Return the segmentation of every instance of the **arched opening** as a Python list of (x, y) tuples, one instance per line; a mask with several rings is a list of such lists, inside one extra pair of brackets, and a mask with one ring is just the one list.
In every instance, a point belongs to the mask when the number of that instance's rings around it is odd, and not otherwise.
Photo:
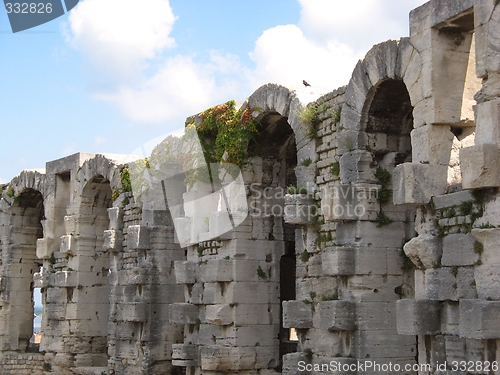
[(276, 370), (281, 371), (283, 355), (297, 351), (297, 342), (289, 328), (283, 328), (282, 301), (295, 300), (296, 296), (296, 265), (295, 242), (295, 226), (284, 222), (284, 196), (290, 186), (297, 187), (297, 180), (295, 172), (297, 165), (297, 153), (295, 135), (286, 118), (276, 112), (267, 112), (259, 118), (259, 136), (249, 144), (249, 155), (256, 155), (252, 162), (260, 164), (262, 169), (261, 178), (257, 181), (258, 187), (251, 188), (261, 190), (263, 199), (257, 202), (253, 201), (250, 206), (259, 210), (261, 214), (257, 219), (263, 220), (270, 228), (268, 239), (274, 241), (282, 241), (284, 252), (276, 265), (279, 269), (279, 277), (278, 281), (279, 291), (279, 305), (272, 308), (279, 309), (279, 326), (277, 330), (279, 342), (279, 361), (276, 365)]
[(42, 304), (41, 289), (35, 288), (34, 275), (41, 272), (42, 262), (36, 255), (36, 243), (38, 239), (43, 237), (42, 221), (44, 217), (43, 197), (40, 192), (32, 189), (26, 189), (19, 196), (15, 198), (12, 206), (11, 261), (9, 268), (10, 296), (9, 307), (9, 338), (11, 350), (32, 351), (38, 351), (40, 337), (34, 335), (40, 332)]
[(103, 247), (104, 239), (104, 232), (109, 226), (108, 208), (112, 207), (112, 192), (109, 181), (102, 176), (95, 176), (87, 184), (82, 192), (76, 227), (76, 232), (74, 236), (75, 245), (69, 256), (68, 269), (78, 270), (78, 285), (74, 288), (67, 288), (67, 308), (71, 313), (67, 315), (76, 328), (74, 334), (79, 340), (89, 343), (89, 346), (77, 344), (71, 351), (78, 356), (92, 354), (91, 366), (96, 367), (107, 366), (107, 339), (109, 311), (109, 253), (104, 251)]
[(367, 151), (372, 152), (375, 161), (382, 167), (391, 170), (397, 165), (406, 162), (411, 162), (411, 144), (410, 133), (413, 128), (413, 108), (411, 105), (409, 93), (405, 85), (401, 80), (390, 79), (381, 82), (376, 86), (372, 88), (363, 111), (365, 131), (367, 134)]

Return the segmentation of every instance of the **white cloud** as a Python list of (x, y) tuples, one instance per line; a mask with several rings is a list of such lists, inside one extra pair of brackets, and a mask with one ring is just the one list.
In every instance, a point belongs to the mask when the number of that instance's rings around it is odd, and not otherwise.
[(146, 60), (153, 58), (165, 48), (175, 46), (175, 40), (169, 36), (176, 18), (172, 11), (168, 0), (143, 0), (139, 2), (135, 0), (84, 0), (70, 13), (69, 20), (71, 35), (67, 38), (73, 46), (81, 50), (95, 70), (120, 83), (139, 78), (142, 70), (146, 67)]
[(285, 25), (266, 30), (257, 41), (251, 56), (256, 63), (255, 75), (259, 84), (270, 82), (277, 82), (291, 88), (301, 88), (303, 79), (309, 82), (314, 90), (325, 93), (345, 84), (350, 76), (358, 58), (352, 49), (345, 45), (332, 40), (323, 44), (317, 43), (307, 38), (299, 27), (295, 25)]
[[(230, 99), (243, 99), (262, 84), (273, 82), (304, 91), (302, 80), (307, 80), (315, 93), (325, 93), (347, 84), (358, 59), (362, 57), (373, 44), (407, 34), (409, 10), (421, 4), (425, 0), (406, 0), (402, 3), (391, 0), (358, 0), (355, 4), (329, 0), (298, 0), (302, 7), (300, 22), (296, 25), (279, 25), (264, 31), (256, 41), (250, 55), (255, 64), (252, 68), (243, 66), (238, 56), (216, 51), (201, 51), (197, 56), (174, 55), (166, 56), (161, 53), (175, 46), (175, 41), (170, 35), (176, 19), (167, 0), (143, 0), (138, 7), (138, 0), (83, 0), (69, 17), (70, 31), (69, 41), (83, 53), (99, 75), (93, 85), (93, 95), (97, 98), (111, 103), (127, 117), (137, 123), (160, 123), (172, 121), (176, 127), (182, 125), (185, 117), (203, 110), (209, 106)], [(147, 63), (151, 64), (146, 75)]]
[[(150, 78), (144, 79), (140, 86), (135, 88), (124, 86), (112, 93), (99, 93), (96, 97), (111, 102), (128, 117), (135, 121), (152, 123), (170, 120), (182, 120), (189, 115), (199, 112), (211, 105), (235, 95), (241, 95), (240, 84), (231, 76), (240, 64), (238, 57), (231, 55), (222, 55), (215, 52), (211, 52), (208, 63), (198, 63), (191, 57), (181, 55), (166, 59), (155, 74)], [(216, 76), (222, 73), (222, 78), (217, 82)]]
[(325, 0), (298, 0), (302, 7), (299, 25), (311, 39), (322, 42), (327, 42), (334, 39), (342, 43), (347, 43), (354, 49), (364, 54), (370, 49), (372, 45), (390, 39), (395, 39), (408, 35), (410, 10), (422, 4), (428, 0), (407, 0), (403, 1), (385, 0), (357, 0), (355, 4), (350, 2)]

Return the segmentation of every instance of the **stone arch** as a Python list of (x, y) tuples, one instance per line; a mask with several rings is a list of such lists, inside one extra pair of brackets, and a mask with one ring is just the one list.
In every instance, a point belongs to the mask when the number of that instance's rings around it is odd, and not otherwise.
[[(421, 60), (419, 52), (412, 46), (408, 38), (402, 38), (398, 40), (390, 40), (376, 45), (368, 52), (363, 60), (359, 61), (354, 70), (346, 90), (340, 125), (349, 131), (358, 131), (362, 130), (363, 111), (367, 103), (374, 94), (375, 88), (385, 81), (390, 80), (402, 81), (406, 86), (410, 100), (410, 104), (415, 107), (417, 103), (424, 99), (422, 85), (417, 83), (421, 75)], [(363, 140), (356, 140), (357, 148), (364, 148)]]
[[(35, 178), (25, 178), (27, 174), (23, 174), (11, 186), (15, 193), (12, 199), (10, 210), (10, 225), (3, 228), (8, 229), (8, 238), (2, 237), (2, 261), (5, 262), (2, 275), (6, 280), (2, 284), (2, 300), (8, 301), (2, 308), (2, 321), (5, 325), (1, 331), (6, 335), (0, 340), (4, 342), (3, 347), (16, 351), (26, 351), (35, 349), (33, 337), (34, 331), (33, 323), (34, 311), (34, 280), (35, 274), (39, 273), (43, 262), (38, 258), (36, 248), (38, 239), (43, 237), (43, 230), (42, 225), (45, 215), (43, 193), (31, 187), (41, 188), (39, 184), (35, 183)], [(34, 177), (33, 173), (28, 177)]]
[[(317, 157), (315, 140), (308, 136), (306, 131), (307, 127), (300, 120), (296, 113), (304, 106), (294, 92), (283, 86), (276, 84), (266, 84), (258, 89), (250, 96), (248, 100), (250, 108), (254, 108), (258, 111), (255, 112), (258, 120), (269, 114), (278, 114), (286, 119), (295, 136), (297, 152), (297, 160), (302, 161), (308, 159), (315, 161)], [(298, 181), (298, 183), (304, 183), (307, 181)]]
[[(97, 156), (93, 162), (89, 161), (87, 170), (83, 165), (84, 175), (87, 180), (80, 195), (75, 208), (77, 215), (74, 219), (75, 224), (74, 230), (69, 236), (70, 249), (69, 253), (68, 267), (77, 271), (77, 288), (71, 288), (71, 300), (68, 296), (68, 308), (77, 328), (71, 333), (89, 346), (81, 345), (70, 349), (72, 354), (76, 354), (76, 361), (80, 355), (84, 357), (88, 355), (90, 346), (92, 354), (92, 367), (107, 366), (107, 330), (110, 310), (109, 297), (110, 288), (109, 281), (110, 260), (109, 253), (103, 248), (104, 240), (104, 233), (109, 227), (108, 209), (112, 207), (112, 189), (108, 177), (113, 178), (114, 165), (101, 156)], [(89, 172), (94, 173), (93, 177)]]
[(114, 162), (103, 155), (96, 155), (94, 158), (87, 160), (77, 172), (75, 182), (75, 188), (76, 196), (79, 197), (83, 194), (84, 189), (91, 180), (96, 176), (101, 176), (108, 181), (112, 190), (113, 191), (119, 187), (121, 183), (120, 178), (120, 169)]
[[(295, 300), (296, 296), (295, 284), (296, 280), (296, 259), (295, 248), (296, 226), (285, 221), (285, 205), (284, 196), (287, 192), (287, 187), (291, 185), (306, 188), (313, 190), (314, 181), (309, 181), (310, 171), (314, 171), (317, 157), (316, 150), (316, 140), (306, 134), (307, 127), (301, 123), (296, 112), (301, 109), (302, 105), (294, 93), (286, 88), (275, 84), (268, 84), (258, 89), (249, 99), (250, 108), (258, 108), (259, 113), (256, 117), (260, 124), (259, 137), (249, 144), (249, 151), (258, 156), (262, 177), (260, 181), (251, 181), (259, 183), (259, 188), (268, 189), (276, 193), (272, 199), (264, 199), (264, 204), (269, 203), (272, 208), (272, 212), (262, 211), (263, 215), (257, 219), (263, 221), (261, 225), (273, 228), (268, 239), (280, 244), (283, 250), (273, 264), (277, 272), (275, 281), (279, 289), (279, 301), (273, 301), (273, 309), (279, 309), (279, 320), (273, 323), (279, 329), (273, 329), (278, 335), (279, 347), (275, 348), (278, 360), (275, 364), (277, 370), (281, 370), (283, 363), (283, 357), (287, 354), (296, 352), (298, 343), (292, 337), (290, 328), (285, 328), (283, 322), (283, 301)], [(307, 166), (301, 165), (305, 160), (310, 160)]]
[(17, 176), (12, 179), (8, 186), (14, 190), (14, 196), (18, 196), (20, 194), (24, 191), (29, 189), (40, 192), (43, 198), (45, 199), (49, 193), (47, 190), (46, 177), (45, 173), (39, 171), (33, 170), (24, 170)]

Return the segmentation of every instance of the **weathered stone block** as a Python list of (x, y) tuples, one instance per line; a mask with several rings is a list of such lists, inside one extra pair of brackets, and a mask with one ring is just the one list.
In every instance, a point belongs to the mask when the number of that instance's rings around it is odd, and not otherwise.
[(357, 151), (351, 151), (343, 154), (340, 159), (340, 178), (343, 184), (362, 183), (378, 183), (374, 175), (374, 168), (372, 167), (373, 159), (372, 154), (367, 151), (355, 150)]
[(307, 304), (302, 301), (283, 301), (283, 327), (288, 328), (312, 328), (313, 324), (312, 308), (310, 304)]
[(60, 247), (60, 252), (64, 254), (73, 255), (72, 240), (73, 235), (62, 235), (60, 239), (61, 244)]
[(144, 226), (134, 225), (127, 228), (127, 243), (129, 249), (135, 249), (146, 250), (151, 249), (150, 239), (149, 234), (149, 228)]
[(462, 176), (462, 185), (464, 189), (471, 189), (493, 187), (500, 186), (500, 166), (498, 145), (494, 144), (481, 144), (470, 147), (464, 148), (460, 150), (460, 156)]
[(201, 369), (207, 371), (220, 371), (224, 372), (242, 370), (251, 370), (255, 369), (256, 361), (256, 348), (248, 347), (229, 347), (217, 346), (206, 346), (201, 348)]
[(174, 268), (176, 280), (177, 284), (192, 284), (196, 283), (196, 267), (197, 267), (196, 263), (188, 261), (174, 261)]
[(205, 320), (211, 324), (225, 326), (229, 325), (233, 323), (233, 309), (230, 305), (226, 304), (219, 304), (215, 305), (210, 305), (206, 306), (205, 313)]
[(284, 198), (284, 219), (286, 223), (291, 224), (311, 224), (315, 219), (317, 215), (317, 207), (313, 203), (310, 197), (306, 194), (286, 194)]
[(380, 209), (380, 205), (377, 199), (380, 189), (380, 185), (334, 185), (322, 190), (321, 210), (325, 220), (332, 221), (355, 220), (374, 220), (377, 214)]
[(435, 209), (441, 209), (446, 207), (457, 206), (465, 202), (472, 201), (473, 199), (472, 195), (471, 195), (470, 191), (461, 191), (457, 192), (433, 197), (433, 201)]
[(117, 252), (121, 250), (122, 250), (122, 240), (121, 236), (119, 237), (117, 232), (114, 230), (105, 230), (103, 233), (103, 237), (104, 241), (103, 246), (104, 251), (108, 251)]
[(221, 259), (216, 260), (209, 260), (204, 264), (200, 265), (200, 280), (203, 282), (212, 282), (233, 281), (233, 261)]
[(323, 330), (336, 331), (351, 331), (355, 329), (356, 325), (356, 304), (348, 301), (323, 301), (318, 304), (319, 322), (319, 328)]
[(460, 307), (460, 335), (463, 337), (481, 339), (500, 339), (500, 326), (499, 322), (500, 318), (500, 301), (470, 300), (461, 300), (459, 305)]
[(416, 286), (415, 291), (415, 296), (417, 299), (440, 300), (438, 301), (450, 300), (457, 301), (457, 289), (458, 287), (454, 269), (450, 267), (441, 267), (443, 268), (431, 269), (427, 269), (424, 271), (415, 271), (415, 282)]
[(111, 207), (113, 208), (108, 208), (108, 216), (110, 221), (109, 225), (109, 229), (114, 230), (121, 230), (123, 227), (123, 209), (120, 207)]
[(393, 176), (393, 200), (394, 204), (413, 204), (418, 205), (427, 204), (433, 196), (444, 194), (446, 189), (448, 167), (443, 165), (404, 163), (399, 165), (394, 169)]
[(52, 246), (53, 240), (51, 239), (45, 238), (41, 238), (37, 240), (36, 250), (36, 254), (39, 259), (48, 259), (51, 255), (53, 251)]
[(450, 154), (453, 142), (454, 136), (450, 129), (450, 125), (426, 125), (415, 129), (411, 131), (412, 147), (412, 163), (427, 163), (448, 166), (450, 159)]
[(321, 253), (321, 260), (322, 270), (325, 275), (333, 276), (340, 275), (353, 275), (355, 271), (355, 253), (354, 249), (347, 247), (337, 246), (323, 249)]
[(472, 265), (478, 260), (478, 254), (474, 251), (475, 239), (471, 234), (462, 234), (450, 234), (443, 239), (443, 253), (441, 262), (443, 266), (463, 266)]
[(404, 299), (396, 302), (397, 320), (397, 333), (403, 335), (433, 335), (439, 333), (441, 328), (441, 311), (442, 307), (441, 303), (437, 301), (423, 300)]
[(172, 364), (175, 366), (195, 366), (199, 365), (198, 352), (198, 345), (180, 344), (172, 344)]
[(476, 121), (475, 142), (476, 145), (485, 144), (500, 144), (500, 130), (498, 126), (500, 122), (500, 99), (477, 104), (475, 108)]
[(188, 303), (174, 303), (169, 306), (169, 322), (176, 324), (196, 324), (199, 318), (199, 313), (198, 308), (196, 305)]
[(72, 271), (57, 271), (54, 275), (54, 286), (59, 287), (77, 287), (78, 283), (78, 272)]
[(439, 237), (426, 234), (422, 234), (417, 237), (412, 238), (411, 240), (404, 245), (403, 249), (406, 255), (407, 255), (414, 265), (421, 269), (433, 268), (438, 265), (442, 254), (441, 238)]

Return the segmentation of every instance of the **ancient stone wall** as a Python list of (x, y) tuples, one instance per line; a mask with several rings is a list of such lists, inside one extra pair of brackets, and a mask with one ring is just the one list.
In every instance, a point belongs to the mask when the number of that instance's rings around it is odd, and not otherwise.
[[(500, 373), (494, 364), (500, 358), (499, 181), (500, 67), (500, 9), (493, 0), (432, 0), (410, 13), (410, 37), (376, 44), (355, 67), (349, 85), (335, 90), (310, 103), (302, 103), (296, 93), (276, 84), (263, 85), (242, 105), (241, 126), (255, 125), (255, 131), (245, 144), (241, 135), (235, 138), (240, 148), (217, 154), (220, 159), (242, 151), (246, 157), (236, 174), (211, 173), (209, 180), (189, 174), (168, 148), (176, 143), (169, 138), (156, 147), (149, 158), (80, 153), (47, 163), (45, 171), (23, 171), (2, 189), (0, 204), (0, 374), (135, 374), (247, 375), (335, 373), (343, 365), (343, 373), (462, 373), (461, 360), (475, 373)], [(198, 131), (206, 156), (218, 145), (212, 134), (202, 127), (204, 113), (188, 119)], [(33, 290), (41, 290), (43, 310), (40, 336), (33, 336)], [(392, 367), (360, 369), (358, 363)], [(220, 112), (231, 107), (225, 104), (214, 109)]]

